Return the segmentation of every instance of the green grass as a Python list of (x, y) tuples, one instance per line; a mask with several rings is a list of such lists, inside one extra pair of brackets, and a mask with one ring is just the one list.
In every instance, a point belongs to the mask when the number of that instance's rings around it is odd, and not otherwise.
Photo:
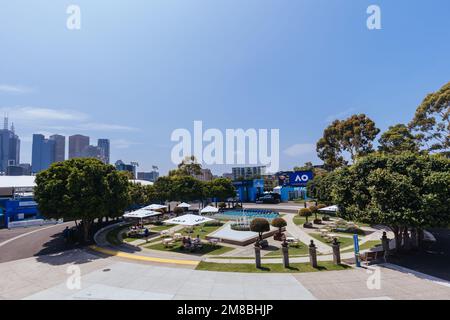
[(175, 226), (173, 225), (148, 225), (150, 226), (145, 226), (148, 227), (150, 231), (158, 232), (163, 231), (171, 228)]
[[(306, 244), (302, 244), (298, 247), (289, 247), (289, 256), (295, 256), (308, 255), (309, 253), (309, 249)], [(281, 248), (279, 249), (271, 252), (265, 255), (264, 257), (275, 257), (282, 256), (282, 250)]]
[[(200, 226), (196, 226), (193, 228), (185, 228), (180, 231), (180, 232), (183, 236), (187, 236), (196, 237), (199, 235), (200, 239), (205, 239), (206, 236), (220, 228), (222, 226), (206, 226), (198, 225)], [(190, 230), (193, 230), (193, 233), (189, 233)]]
[(225, 272), (233, 272), (256, 273), (292, 273), (315, 272), (321, 271), (344, 270), (352, 267), (345, 265), (335, 265), (331, 262), (319, 262), (319, 266), (317, 269), (312, 267), (309, 263), (292, 263), (289, 268), (284, 268), (283, 264), (263, 264), (260, 269), (256, 268), (255, 264), (246, 264), (240, 263), (236, 264), (232, 263), (228, 264), (220, 263), (213, 263), (201, 261), (196, 268), (196, 270), (218, 271)]
[[(360, 245), (360, 251), (373, 248), (374, 247), (378, 245), (381, 245), (381, 241), (379, 240), (370, 240), (372, 241), (368, 241)], [(350, 252), (354, 251), (354, 249), (352, 248), (349, 249), (341, 251), (341, 253)]]
[[(341, 237), (336, 237), (338, 241), (339, 243), (340, 241), (340, 247), (343, 248), (348, 246), (353, 245), (353, 238)], [(327, 240), (317, 233), (309, 233), (310, 236), (326, 244), (331, 245), (331, 241)]]
[[(203, 244), (203, 247), (199, 250), (192, 252), (192, 254), (205, 255), (205, 254), (212, 255), (218, 255), (223, 254), (232, 250), (234, 250), (234, 248), (219, 245), (215, 246), (210, 244)], [(184, 250), (183, 246), (181, 242), (177, 242), (171, 247), (165, 247), (165, 245), (161, 243), (154, 244), (145, 246), (145, 248), (156, 250), (171, 252), (184, 253), (191, 253), (190, 251)]]

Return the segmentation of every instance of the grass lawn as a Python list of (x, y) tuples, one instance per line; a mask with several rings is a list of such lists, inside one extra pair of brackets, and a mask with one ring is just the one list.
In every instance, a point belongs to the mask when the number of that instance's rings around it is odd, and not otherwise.
[(169, 229), (175, 226), (173, 225), (147, 225), (149, 226), (145, 226), (150, 230), (156, 232), (158, 232)]
[[(368, 241), (360, 245), (360, 251), (373, 248), (374, 247), (378, 245), (381, 245), (381, 240), (370, 240), (372, 241)], [(352, 248), (349, 249), (341, 251), (342, 252), (351, 252), (355, 250)]]
[(114, 228), (107, 233), (106, 235), (106, 239), (110, 244), (115, 245), (120, 245), (121, 243), (118, 238), (119, 234), (124, 230), (129, 228), (127, 227), (126, 227), (120, 226), (122, 227), (118, 227)]
[[(289, 247), (289, 255), (291, 256), (295, 256), (308, 255), (309, 253), (309, 249), (307, 245), (303, 244), (300, 244), (298, 248), (296, 247)], [(275, 257), (282, 256), (282, 250), (281, 248), (279, 249), (271, 252), (265, 255), (264, 257)]]
[[(205, 239), (206, 236), (220, 228), (222, 226), (204, 226), (200, 225), (192, 228), (185, 228), (180, 231), (180, 232), (183, 236), (187, 236), (196, 237), (199, 235), (201, 239)], [(189, 233), (190, 230), (193, 230), (193, 232)]]
[(292, 263), (289, 268), (284, 268), (283, 264), (263, 264), (260, 269), (256, 268), (255, 264), (246, 264), (240, 263), (236, 264), (232, 263), (228, 264), (217, 263), (213, 263), (201, 261), (196, 268), (196, 270), (218, 271), (227, 272), (234, 272), (257, 273), (290, 273), (313, 272), (323, 271), (340, 270), (344, 270), (352, 267), (345, 265), (335, 265), (331, 262), (319, 262), (319, 266), (317, 269), (312, 267), (309, 263)]
[[(343, 248), (353, 245), (353, 238), (341, 237), (337, 237), (337, 238), (340, 243), (340, 247)], [(320, 234), (316, 233), (309, 233), (310, 236), (326, 244), (331, 245), (331, 243), (330, 241), (323, 238)]]
[[(203, 244), (202, 249), (192, 252), (194, 254), (205, 255), (203, 254), (214, 255), (219, 255), (230, 251), (234, 249), (234, 248), (219, 245), (215, 246), (210, 244)], [(166, 248), (162, 243), (153, 244), (144, 247), (146, 248), (156, 250), (171, 252), (184, 253), (190, 253), (188, 250), (184, 250), (183, 246), (181, 242), (177, 242), (171, 247)]]

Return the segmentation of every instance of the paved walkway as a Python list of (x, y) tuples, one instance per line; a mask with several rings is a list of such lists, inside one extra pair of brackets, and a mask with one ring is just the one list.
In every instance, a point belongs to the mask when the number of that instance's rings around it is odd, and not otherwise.
[[(69, 252), (41, 257), (34, 257), (0, 264), (0, 274), (8, 274), (0, 281), (0, 299), (174, 299), (197, 300), (232, 299), (293, 299), (297, 300), (320, 299), (450, 299), (450, 288), (407, 272), (403, 272), (381, 267), (379, 288), (367, 287), (371, 275), (364, 269), (354, 269), (342, 271), (319, 272), (300, 274), (275, 274), (229, 273), (202, 271), (186, 268), (163, 266), (159, 264), (127, 262), (115, 257), (101, 257), (82, 250), (74, 250)], [(80, 287), (74, 279), (74, 270), (79, 267)]]

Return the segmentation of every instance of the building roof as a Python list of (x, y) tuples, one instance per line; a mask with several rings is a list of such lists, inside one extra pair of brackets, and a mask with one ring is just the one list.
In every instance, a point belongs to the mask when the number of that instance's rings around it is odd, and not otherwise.
[(153, 182), (152, 182), (145, 180), (134, 179), (132, 180), (128, 180), (131, 182), (135, 184), (140, 184), (144, 186), (147, 185), (153, 185)]
[(22, 187), (33, 187), (36, 185), (35, 182), (35, 176), (0, 176), (0, 188)]

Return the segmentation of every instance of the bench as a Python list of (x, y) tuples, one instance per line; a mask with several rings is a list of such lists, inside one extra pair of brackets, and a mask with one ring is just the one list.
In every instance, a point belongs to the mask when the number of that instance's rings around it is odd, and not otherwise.
[(366, 264), (367, 266), (370, 262), (379, 260), (380, 259), (384, 259), (385, 261), (385, 251), (369, 251), (359, 255), (360, 260), (366, 262)]

